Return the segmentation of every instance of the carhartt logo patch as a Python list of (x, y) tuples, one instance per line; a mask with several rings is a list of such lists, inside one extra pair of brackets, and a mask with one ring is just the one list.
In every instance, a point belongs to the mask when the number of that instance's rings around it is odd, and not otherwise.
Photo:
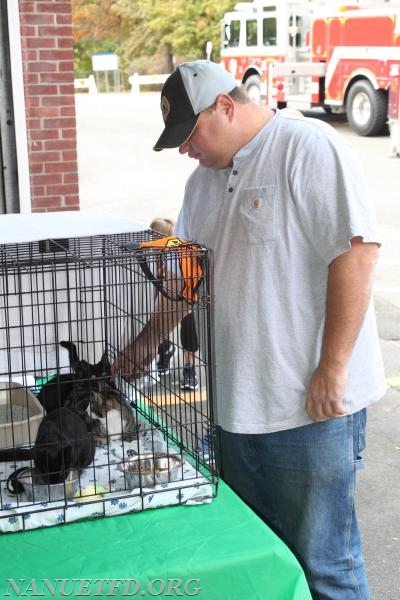
[(171, 106), (170, 108), (170, 104), (166, 96), (162, 96), (161, 101), (161, 110), (164, 122), (165, 122), (170, 112)]

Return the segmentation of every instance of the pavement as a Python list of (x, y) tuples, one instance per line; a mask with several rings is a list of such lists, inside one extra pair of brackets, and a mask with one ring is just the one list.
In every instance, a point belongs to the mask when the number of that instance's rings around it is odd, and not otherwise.
[[(366, 450), (364, 454), (366, 469), (359, 472), (357, 502), (360, 525), (363, 537), (365, 561), (370, 584), (372, 600), (400, 600), (400, 278), (399, 269), (400, 261), (399, 162), (390, 161), (386, 151), (389, 147), (388, 138), (359, 138), (348, 134), (347, 126), (343, 121), (337, 124), (357, 147), (364, 162), (373, 193), (379, 199), (378, 216), (387, 234), (378, 271), (374, 295), (378, 324), (388, 386), (386, 396), (369, 410)], [(89, 213), (103, 211), (147, 224), (156, 216), (176, 218), (183, 194), (183, 186), (194, 165), (192, 161), (178, 155), (177, 151), (154, 153), (151, 147), (161, 131), (162, 123), (158, 105), (160, 96), (146, 93), (137, 96), (126, 94), (77, 95), (78, 152), (81, 210)], [(390, 209), (386, 212), (385, 200)]]
[(379, 332), (388, 386), (385, 397), (375, 405), (368, 409), (367, 446), (364, 455), (366, 466), (365, 470), (359, 472), (357, 498), (358, 512), (364, 547), (364, 556), (373, 600), (400, 600), (400, 594), (400, 308), (385, 298), (375, 295), (375, 301)]

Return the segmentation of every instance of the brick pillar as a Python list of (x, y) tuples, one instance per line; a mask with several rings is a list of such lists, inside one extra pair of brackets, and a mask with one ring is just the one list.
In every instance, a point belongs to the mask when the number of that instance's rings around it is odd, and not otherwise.
[(74, 87), (73, 52), (71, 0), (19, 0), (25, 95), (30, 181), (32, 212), (79, 210), (79, 198)]

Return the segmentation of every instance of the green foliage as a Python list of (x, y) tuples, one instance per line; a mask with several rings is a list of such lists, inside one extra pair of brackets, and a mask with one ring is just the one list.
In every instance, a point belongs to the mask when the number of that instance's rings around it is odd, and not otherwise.
[[(206, 57), (206, 43), (212, 41), (212, 60), (219, 61), (221, 37), (220, 22), (224, 12), (233, 8), (236, 1), (229, 0), (73, 0), (74, 28), (80, 31), (83, 36), (76, 36), (75, 48), (76, 66), (81, 72), (89, 66), (89, 53), (104, 51), (114, 51), (119, 55), (121, 68), (128, 73), (137, 72), (172, 72), (175, 63), (184, 60), (192, 60)], [(87, 24), (94, 18), (97, 26), (91, 29)]]
[(119, 45), (126, 34), (123, 29), (123, 24), (120, 18), (112, 12), (112, 7), (116, 0), (72, 0), (72, 10), (74, 45), (74, 57), (75, 73), (76, 77), (87, 77), (92, 71), (92, 54), (100, 52), (114, 52), (118, 54), (119, 50)]
[(213, 44), (213, 60), (219, 60), (220, 40), (220, 21), (224, 12), (232, 7), (234, 2), (227, 0), (166, 0), (139, 0), (133, 3), (129, 0), (116, 0), (113, 9), (126, 22), (130, 23), (131, 35), (122, 43), (123, 51), (128, 61), (139, 55), (153, 55), (161, 53), (170, 57), (182, 57), (186, 60), (205, 58), (206, 43), (210, 40)]

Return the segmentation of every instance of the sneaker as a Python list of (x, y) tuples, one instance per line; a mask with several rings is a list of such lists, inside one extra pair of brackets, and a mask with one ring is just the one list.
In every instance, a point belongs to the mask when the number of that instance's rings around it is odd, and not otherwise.
[(159, 345), (158, 354), (159, 358), (157, 362), (157, 368), (158, 374), (163, 375), (168, 375), (170, 371), (170, 361), (175, 352), (175, 346), (169, 342), (166, 345), (164, 342)]
[(183, 368), (183, 378), (180, 385), (182, 389), (187, 390), (196, 390), (198, 387), (198, 383), (197, 379), (194, 365), (186, 364)]

